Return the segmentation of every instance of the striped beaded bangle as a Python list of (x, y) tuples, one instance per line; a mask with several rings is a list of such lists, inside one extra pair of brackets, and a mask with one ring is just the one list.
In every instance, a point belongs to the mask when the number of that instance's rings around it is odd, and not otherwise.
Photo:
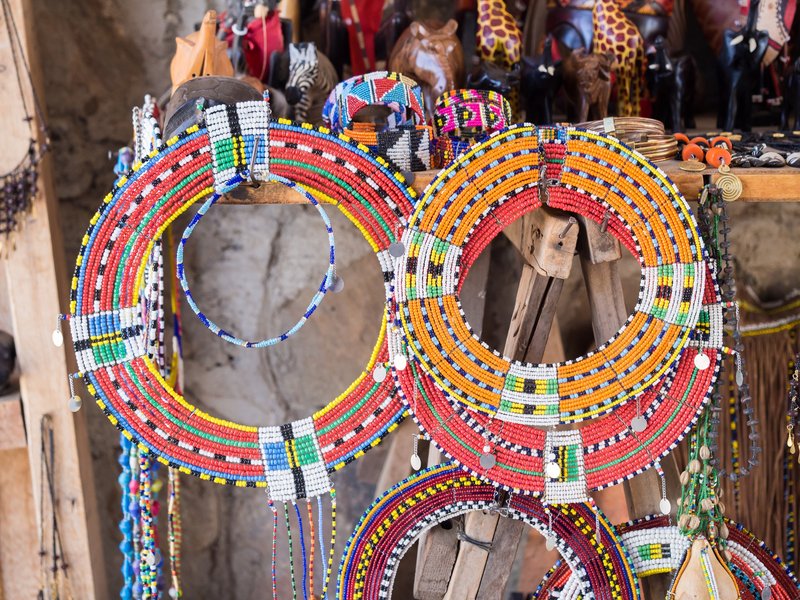
[[(299, 185), (281, 176), (270, 174), (266, 181), (278, 182), (301, 194), (317, 209), (325, 225), (329, 244), (329, 265), (321, 284), (302, 316), (290, 329), (278, 336), (254, 342), (244, 340), (222, 329), (200, 310), (189, 287), (184, 266), (184, 248), (195, 228), (202, 218), (221, 196), (219, 193), (214, 193), (200, 208), (186, 228), (178, 245), (176, 263), (177, 272), (180, 283), (190, 307), (206, 328), (226, 342), (249, 348), (261, 348), (271, 346), (287, 339), (298, 331), (307, 321), (318, 307), (327, 291), (329, 291), (336, 281), (335, 248), (333, 229), (327, 213), (314, 196)], [(225, 188), (234, 187), (247, 180), (246, 176), (238, 175), (225, 184)]]
[(153, 361), (146, 356), (146, 333), (140, 309), (144, 267), (151, 248), (170, 223), (194, 203), (226, 190), (237, 179), (252, 170), (260, 180), (271, 174), (299, 184), (319, 200), (336, 205), (363, 234), (380, 264), (387, 303), (391, 296), (395, 278), (389, 252), (412, 209), (417, 195), (387, 161), (327, 130), (271, 120), (264, 102), (248, 102), (212, 107), (205, 112), (205, 129), (195, 125), (170, 139), (118, 183), (92, 219), (82, 243), (70, 294), (70, 328), (79, 368), (90, 391), (111, 422), (144, 451), (153, 453), (160, 462), (210, 481), (244, 487), (268, 486), (271, 498), (282, 501), (322, 495), (330, 489), (329, 476), (376, 446), (407, 415), (390, 378), (377, 383), (371, 372), (390, 360), (384, 320), (373, 352), (362, 374), (341, 394), (312, 416), (284, 425), (251, 426), (214, 417), (193, 406), (162, 377)]
[[(781, 559), (742, 526), (730, 520), (725, 520), (729, 535), (726, 548), (732, 555), (731, 567), (736, 577), (739, 588), (745, 597), (770, 598), (784, 600), (796, 600), (800, 595), (800, 585)], [(681, 534), (678, 527), (671, 524), (668, 516), (651, 516), (633, 522), (617, 526), (618, 533), (632, 561), (631, 565), (634, 571), (640, 578), (679, 570), (691, 541)], [(573, 572), (570, 565), (560, 562), (550, 571), (531, 598), (540, 599), (557, 597), (563, 600), (577, 600), (580, 591), (577, 587), (581, 577)]]
[(450, 135), (457, 137), (472, 136), (477, 133), (491, 133), (505, 128), (512, 123), (513, 117), (509, 103), (501, 94), (491, 91), (468, 89), (460, 89), (446, 92), (437, 98), (434, 108), (434, 124), (437, 136)]
[(536, 498), (528, 496), (512, 496), (505, 507), (497, 504), (497, 489), (465, 474), (452, 463), (445, 463), (424, 470), (397, 484), (377, 499), (361, 517), (345, 547), (339, 571), (338, 599), (376, 600), (390, 598), (396, 572), (402, 557), (424, 531), (446, 520), (474, 510), (496, 511), (503, 516), (524, 522), (552, 540), (566, 561), (579, 575), (578, 591), (586, 598), (610, 600), (639, 598), (638, 579), (630, 567), (630, 560), (613, 527), (596, 507), (589, 503), (546, 505)]
[[(412, 368), (395, 374), (403, 396), (420, 426), (440, 449), (474, 475), (515, 491), (544, 494), (549, 502), (585, 501), (588, 490), (610, 486), (651, 467), (680, 441), (696, 419), (717, 374), (722, 345), (722, 308), (719, 293), (689, 207), (663, 172), (613, 138), (570, 128), (538, 128), (519, 124), (494, 134), (465, 153), (431, 182), (403, 234), (404, 255), (396, 260), (395, 270), (402, 278), (395, 289), (397, 341), (389, 347), (406, 349)], [(504, 358), (474, 335), (463, 315), (458, 298), (465, 268), (506, 224), (544, 204), (601, 221), (642, 264), (642, 283), (636, 310), (613, 338), (586, 356), (556, 364), (533, 365)], [(556, 430), (556, 425), (587, 421), (580, 429)]]

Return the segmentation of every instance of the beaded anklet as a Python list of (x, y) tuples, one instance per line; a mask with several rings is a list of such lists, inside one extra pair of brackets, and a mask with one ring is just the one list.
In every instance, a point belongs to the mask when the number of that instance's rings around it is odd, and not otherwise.
[[(417, 389), (422, 399), (411, 412), (437, 447), (473, 474), (514, 491), (543, 493), (549, 502), (585, 501), (588, 489), (599, 489), (623, 480), (653, 465), (682, 439), (707, 401), (722, 353), (722, 305), (693, 217), (683, 198), (660, 170), (612, 138), (574, 129), (517, 125), (495, 134), (472, 148), (430, 183), (402, 238), (405, 251), (394, 267), (404, 278), (395, 290), (397, 339), (388, 345), (394, 354), (407, 353), (413, 368), (393, 372), (406, 404)], [(585, 357), (551, 365), (533, 365), (509, 360), (487, 346), (472, 333), (457, 298), (468, 265), (506, 224), (543, 204), (587, 216), (604, 224), (640, 262), (644, 273), (636, 310), (616, 336)], [(555, 425), (592, 419), (579, 430), (555, 431)]]
[(554, 541), (555, 545), (580, 578), (579, 590), (585, 598), (610, 599), (639, 598), (638, 579), (629, 567), (630, 559), (610, 523), (589, 503), (546, 505), (531, 496), (512, 496), (504, 506), (497, 503), (497, 489), (465, 474), (453, 464), (445, 463), (420, 472), (394, 486), (374, 502), (361, 518), (348, 542), (343, 554), (339, 574), (338, 599), (389, 599), (397, 568), (404, 554), (423, 532), (438, 523), (473, 510), (488, 510), (527, 523)]
[[(738, 581), (740, 592), (748, 591), (755, 597), (788, 600), (797, 598), (800, 591), (800, 584), (779, 557), (742, 526), (729, 520), (725, 521), (730, 533), (728, 549), (732, 555), (730, 565)], [(690, 542), (666, 516), (652, 516), (616, 527), (631, 560), (631, 565), (635, 573), (641, 578), (656, 574), (673, 572), (680, 567)], [(548, 573), (531, 599), (558, 597), (562, 600), (577, 600), (579, 591), (576, 586), (578, 580), (567, 563), (560, 562)]]
[[(286, 340), (303, 326), (315, 311), (328, 291), (332, 289), (336, 281), (335, 248), (333, 229), (327, 213), (318, 201), (304, 188), (281, 176), (270, 175), (266, 181), (278, 182), (302, 195), (317, 209), (325, 225), (329, 244), (329, 265), (321, 284), (302, 316), (290, 329), (278, 336), (254, 342), (244, 340), (222, 329), (200, 310), (190, 290), (184, 267), (184, 248), (196, 226), (207, 212), (222, 196), (216, 192), (202, 205), (185, 230), (178, 245), (176, 260), (177, 274), (189, 305), (206, 328), (226, 342), (249, 348), (262, 348), (271, 346)], [(225, 187), (234, 187), (247, 180), (246, 174), (238, 176), (226, 183)]]

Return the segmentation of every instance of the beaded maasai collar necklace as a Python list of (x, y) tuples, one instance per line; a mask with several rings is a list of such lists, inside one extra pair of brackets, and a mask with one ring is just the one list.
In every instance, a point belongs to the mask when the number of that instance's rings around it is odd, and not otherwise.
[[(694, 220), (683, 198), (660, 170), (610, 137), (578, 130), (517, 125), (495, 134), (463, 155), (429, 185), (402, 237), (405, 251), (394, 267), (403, 277), (396, 289), (395, 331), (388, 347), (413, 357), (412, 368), (394, 374), (418, 424), (440, 449), (475, 475), (514, 491), (544, 493), (547, 502), (586, 501), (588, 491), (620, 482), (653, 465), (683, 438), (707, 399), (722, 353), (722, 306)], [(533, 365), (509, 360), (490, 348), (471, 332), (459, 305), (458, 292), (466, 276), (466, 268), (495, 235), (516, 218), (543, 205), (581, 214), (601, 223), (638, 259), (643, 269), (638, 305), (621, 330), (592, 354), (554, 365)], [(587, 421), (580, 429), (560, 430), (556, 426)]]
[(551, 539), (568, 564), (578, 575), (578, 589), (583, 598), (616, 600), (639, 597), (638, 580), (630, 567), (631, 561), (610, 523), (591, 503), (581, 503), (545, 506), (539, 499), (529, 496), (514, 496), (503, 506), (498, 505), (496, 488), (467, 475), (452, 463), (445, 463), (422, 471), (396, 485), (381, 496), (362, 516), (345, 548), (339, 572), (338, 597), (371, 600), (390, 598), (396, 572), (402, 557), (424, 531), (444, 521), (474, 510), (497, 511), (503, 516), (523, 521)]
[[(387, 300), (391, 294), (393, 271), (388, 249), (405, 223), (404, 215), (410, 213), (415, 194), (385, 162), (348, 143), (344, 136), (335, 137), (307, 126), (269, 122), (266, 102), (247, 102), (232, 106), (218, 106), (205, 111), (205, 129), (195, 126), (166, 142), (166, 146), (120, 181), (93, 219), (82, 246), (72, 287), (70, 324), (80, 373), (109, 419), (159, 460), (205, 479), (236, 486), (268, 486), (272, 499), (287, 500), (318, 495), (330, 491), (329, 475), (376, 445), (405, 415), (390, 378), (377, 383), (370, 374), (375, 366), (388, 360), (385, 336), (381, 334), (365, 371), (346, 391), (313, 416), (280, 426), (256, 427), (219, 419), (198, 410), (172, 389), (145, 354), (144, 328), (139, 301), (143, 265), (154, 242), (167, 225), (196, 201), (227, 189), (231, 180), (251, 169), (260, 180), (268, 173), (289, 179), (313, 191), (317, 197), (334, 203), (357, 225), (375, 252), (383, 271)], [(255, 146), (259, 149), (254, 162), (251, 157)]]
[[(732, 556), (730, 564), (737, 579), (740, 592), (752, 598), (789, 600), (797, 598), (800, 587), (797, 581), (776, 554), (741, 525), (730, 521), (725, 522), (730, 535), (728, 548)], [(627, 553), (632, 559), (632, 567), (639, 578), (675, 571), (679, 568), (691, 542), (664, 516), (652, 516), (616, 527)], [(566, 562), (560, 562), (548, 574), (532, 597), (541, 599), (557, 597), (562, 600), (574, 600), (579, 597), (581, 580)]]

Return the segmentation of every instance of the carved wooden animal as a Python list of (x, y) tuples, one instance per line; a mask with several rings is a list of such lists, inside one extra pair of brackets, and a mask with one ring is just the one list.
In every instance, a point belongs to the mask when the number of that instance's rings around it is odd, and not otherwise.
[(483, 90), (496, 92), (505, 96), (508, 96), (512, 89), (516, 88), (520, 82), (520, 70), (518, 64), (510, 71), (509, 71), (493, 63), (482, 61), (467, 74), (467, 88)]
[(747, 22), (741, 29), (729, 29), (724, 32), (722, 48), (718, 57), (718, 73), (720, 80), (720, 90), (721, 100), (718, 111), (717, 126), (725, 130), (732, 130), (734, 126), (746, 131), (750, 129), (752, 112), (752, 96), (757, 83), (761, 65), (769, 45), (769, 34), (765, 31), (757, 29), (756, 24), (760, 0), (751, 0)]
[(611, 72), (614, 56), (610, 54), (590, 54), (581, 48), (572, 52), (563, 62), (563, 77), (564, 87), (571, 104), (571, 110), (568, 116), (571, 121), (580, 122), (605, 118), (608, 114), (608, 105), (611, 89)]
[(234, 68), (227, 54), (227, 43), (216, 38), (217, 14), (214, 10), (205, 13), (200, 29), (182, 38), (176, 38), (177, 49), (170, 66), (170, 72), (173, 92), (181, 84), (193, 78), (212, 75), (232, 77), (234, 73)]
[[(476, 44), (480, 60), (494, 63), (509, 71), (522, 60), (522, 33), (515, 19), (508, 11), (504, 0), (478, 0), (477, 9), (477, 25)], [(513, 111), (516, 115), (519, 110), (519, 100), (517, 88), (512, 88), (509, 94), (509, 100)]]
[(562, 71), (561, 64), (554, 61), (552, 54), (552, 39), (550, 35), (546, 37), (543, 54), (538, 57), (523, 57), (523, 62), (521, 82), (521, 92), (524, 100), (526, 112), (526, 121), (538, 124), (547, 124), (552, 123), (552, 106), (555, 96), (562, 84)]
[(647, 84), (654, 101), (653, 116), (664, 123), (667, 129), (676, 132), (695, 128), (694, 112), (693, 108), (696, 84), (696, 67), (694, 59), (689, 55), (670, 56), (663, 37), (657, 37), (652, 51), (648, 55)]
[(438, 28), (433, 24), (414, 21), (399, 38), (389, 58), (388, 67), (390, 71), (403, 73), (418, 82), (423, 90), (427, 111), (431, 111), (436, 98), (444, 92), (462, 87), (464, 78), (464, 61), (461, 43), (456, 35), (457, 27), (456, 21), (450, 20), (443, 26)]
[(314, 43), (301, 43), (299, 44), (290, 44), (288, 51), (289, 59), (288, 76), (285, 88), (286, 101), (294, 108), (294, 119), (298, 121), (322, 124), (322, 110), (327, 97), (338, 81), (335, 69), (326, 56), (318, 51)]
[(592, 15), (593, 31), (592, 50), (597, 54), (610, 53), (616, 58), (617, 111), (620, 116), (639, 116), (645, 65), (644, 41), (636, 26), (629, 20), (615, 0), (595, 0)]

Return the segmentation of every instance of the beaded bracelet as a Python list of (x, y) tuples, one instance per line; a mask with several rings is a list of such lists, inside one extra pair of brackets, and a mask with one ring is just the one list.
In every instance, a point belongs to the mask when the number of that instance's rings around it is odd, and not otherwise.
[[(215, 193), (203, 204), (184, 231), (177, 249), (176, 265), (178, 277), (189, 306), (207, 329), (225, 341), (237, 345), (249, 348), (261, 348), (271, 346), (287, 339), (298, 331), (307, 321), (318, 307), (325, 295), (332, 287), (336, 281), (335, 246), (333, 230), (327, 213), (315, 197), (299, 185), (281, 176), (271, 174), (266, 181), (277, 182), (298, 192), (315, 207), (321, 216), (326, 228), (329, 246), (329, 265), (321, 284), (302, 316), (290, 329), (278, 336), (254, 342), (244, 340), (222, 329), (205, 315), (199, 308), (189, 287), (185, 272), (184, 261), (184, 247), (195, 228), (202, 218), (222, 195)], [(246, 176), (238, 175), (224, 185), (229, 188), (248, 180)]]
[[(403, 236), (404, 253), (394, 267), (404, 278), (395, 291), (397, 340), (389, 345), (408, 355), (412, 368), (394, 373), (404, 399), (421, 428), (441, 450), (473, 474), (512, 490), (544, 494), (549, 502), (585, 501), (588, 491), (617, 483), (651, 466), (681, 440), (706, 402), (717, 373), (722, 344), (722, 310), (719, 293), (689, 208), (672, 183), (658, 169), (611, 137), (572, 129), (518, 125), (495, 134), (474, 147), (430, 183)], [(584, 357), (552, 365), (532, 365), (502, 357), (473, 334), (459, 305), (458, 294), (467, 265), (507, 223), (543, 204), (584, 215), (603, 224), (639, 259), (643, 271), (638, 308), (615, 337)], [(579, 430), (555, 430), (556, 425), (592, 419)]]
[(509, 103), (501, 94), (491, 91), (468, 89), (461, 89), (446, 92), (437, 98), (434, 108), (434, 124), (437, 136), (450, 135), (457, 137), (468, 137), (480, 133), (489, 133), (500, 130), (510, 125), (513, 119)]
[[(323, 110), (323, 120), (334, 132), (342, 132), (389, 160), (403, 171), (421, 171), (431, 168), (430, 148), (434, 136), (432, 127), (425, 125), (423, 97), (420, 86), (411, 79), (400, 74), (381, 71), (353, 77), (338, 84), (331, 92)], [(383, 106), (391, 110), (386, 129), (379, 129), (375, 124), (354, 122), (355, 113), (368, 106)]]
[(235, 105), (210, 107), (204, 114), (206, 127), (194, 126), (174, 137), (119, 182), (92, 219), (81, 248), (72, 285), (69, 321), (79, 369), (88, 387), (111, 422), (161, 462), (207, 480), (237, 486), (268, 487), (275, 501), (317, 496), (330, 490), (329, 475), (369, 451), (403, 419), (407, 411), (397, 396), (391, 377), (377, 382), (372, 371), (386, 364), (389, 358), (384, 322), (368, 364), (352, 385), (313, 416), (279, 426), (255, 427), (213, 417), (193, 406), (164, 379), (146, 355), (146, 337), (140, 306), (142, 271), (151, 246), (171, 222), (195, 202), (227, 189), (231, 180), (253, 170), (262, 180), (269, 173), (298, 183), (322, 201), (333, 203), (358, 227), (374, 251), (381, 268), (387, 302), (391, 296), (394, 276), (390, 252), (411, 211), (417, 195), (388, 163), (342, 135), (332, 136), (328, 130), (269, 120), (265, 102), (246, 102)]
[[(726, 526), (729, 532), (727, 548), (732, 555), (730, 564), (742, 593), (749, 592), (751, 597), (794, 600), (800, 596), (800, 586), (795, 577), (777, 555), (741, 525), (727, 519)], [(619, 525), (616, 529), (632, 562), (631, 566), (639, 578), (662, 573), (669, 573), (680, 568), (685, 554), (690, 545), (690, 540), (681, 534), (678, 527), (671, 524), (668, 516), (650, 516), (630, 523)], [(533, 595), (532, 599), (557, 597), (563, 600), (578, 600), (580, 576), (572, 573), (570, 565), (560, 561), (548, 574)]]
[(399, 563), (406, 552), (424, 531), (444, 521), (474, 510), (486, 510), (526, 523), (545, 535), (579, 577), (578, 591), (586, 598), (601, 600), (639, 598), (638, 579), (630, 567), (631, 562), (613, 527), (596, 507), (589, 503), (546, 505), (536, 498), (528, 496), (512, 496), (504, 506), (499, 503), (496, 488), (466, 475), (452, 463), (444, 463), (424, 470), (397, 484), (377, 499), (361, 517), (345, 547), (339, 571), (338, 599), (373, 600), (389, 598)]
[(421, 125), (425, 123), (424, 104), (421, 87), (412, 79), (401, 74), (384, 71), (377, 71), (361, 75), (357, 75), (337, 84), (330, 93), (323, 109), (322, 118), (325, 125), (335, 132), (340, 132), (350, 128), (357, 112), (367, 106), (373, 105), (386, 106), (392, 110), (388, 120), (388, 126), (392, 128), (404, 125)]

